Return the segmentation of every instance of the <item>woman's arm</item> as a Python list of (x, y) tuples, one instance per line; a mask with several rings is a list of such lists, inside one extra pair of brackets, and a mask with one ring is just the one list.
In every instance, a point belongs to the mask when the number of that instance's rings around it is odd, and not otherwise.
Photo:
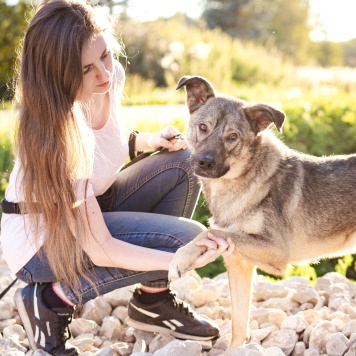
[[(95, 265), (106, 267), (116, 267), (139, 271), (168, 270), (169, 266), (174, 254), (167, 252), (157, 250), (138, 246), (121, 241), (112, 237), (104, 221), (100, 208), (94, 195), (90, 195), (87, 199), (86, 207), (92, 233), (88, 238), (83, 248)], [(206, 245), (207, 251), (196, 260), (192, 268), (196, 268), (201, 267), (213, 261), (222, 254), (227, 255), (231, 254), (234, 250), (234, 246), (231, 240), (227, 240), (208, 234), (208, 238), (199, 241), (199, 246)], [(81, 209), (85, 210), (85, 204), (81, 204)]]
[[(83, 248), (95, 265), (106, 267), (117, 267), (132, 270), (144, 271), (159, 270), (167, 270), (173, 254), (168, 252), (160, 251), (130, 244), (112, 237), (104, 221), (100, 208), (94, 195), (90, 195), (87, 199), (87, 212), (91, 228), (92, 236), (89, 236)], [(81, 204), (83, 211), (85, 204)]]

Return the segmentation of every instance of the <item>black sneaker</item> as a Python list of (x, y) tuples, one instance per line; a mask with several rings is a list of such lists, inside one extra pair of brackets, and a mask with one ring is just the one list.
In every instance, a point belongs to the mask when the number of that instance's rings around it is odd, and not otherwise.
[(167, 298), (161, 300), (151, 304), (146, 304), (139, 301), (139, 291), (136, 289), (129, 303), (128, 312), (128, 317), (125, 322), (130, 326), (137, 329), (153, 332), (167, 332), (179, 339), (202, 340), (209, 340), (215, 338), (219, 335), (219, 328), (217, 324), (200, 316), (189, 307), (190, 306), (179, 299), (170, 290), (167, 294)]
[(68, 326), (72, 319), (73, 308), (69, 306), (58, 308), (49, 309), (44, 303), (42, 299), (42, 293), (47, 284), (41, 284), (38, 283), (29, 285), (22, 289), (18, 289), (15, 294), (15, 302), (31, 347), (33, 351), (40, 349), (45, 351), (51, 355), (71, 355), (69, 356), (79, 355), (78, 350), (73, 346), (66, 342), (71, 336)]

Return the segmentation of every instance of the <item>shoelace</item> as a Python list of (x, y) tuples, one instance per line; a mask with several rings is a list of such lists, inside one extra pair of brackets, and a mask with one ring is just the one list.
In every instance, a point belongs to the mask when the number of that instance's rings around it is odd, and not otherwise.
[(190, 316), (193, 317), (193, 313), (189, 306), (190, 305), (188, 305), (182, 301), (179, 300), (176, 296), (176, 294), (171, 292), (168, 296), (166, 300), (167, 302), (170, 301), (173, 305), (173, 307), (181, 312), (185, 312), (185, 314)]
[(70, 330), (68, 326), (71, 323), (72, 319), (72, 315), (68, 316), (68, 314), (59, 314), (58, 312), (58, 322), (56, 322), (57, 334), (59, 337), (59, 346), (61, 346), (65, 347), (65, 344), (67, 340), (71, 338), (71, 334)]

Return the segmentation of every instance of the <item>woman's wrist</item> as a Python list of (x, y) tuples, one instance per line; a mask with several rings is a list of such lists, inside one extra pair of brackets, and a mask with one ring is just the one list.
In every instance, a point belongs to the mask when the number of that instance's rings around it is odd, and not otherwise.
[(156, 147), (152, 144), (152, 140), (155, 134), (150, 134), (147, 139), (147, 144), (150, 148), (155, 149)]

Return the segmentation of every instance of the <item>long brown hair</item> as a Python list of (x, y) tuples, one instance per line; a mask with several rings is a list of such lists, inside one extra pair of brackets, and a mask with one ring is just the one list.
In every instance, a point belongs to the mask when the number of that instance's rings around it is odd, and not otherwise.
[[(17, 86), (17, 97), (20, 109), (20, 119), (17, 138), (17, 149), (23, 172), (21, 189), (24, 199), (24, 205), (30, 218), (31, 232), (35, 233), (38, 243), (41, 230), (42, 219), (46, 227), (43, 250), (48, 259), (51, 268), (57, 281), (62, 281), (75, 289), (79, 289), (79, 276), (88, 277), (88, 264), (81, 246), (90, 231), (88, 220), (75, 205), (78, 199), (78, 181), (86, 183), (93, 172), (93, 150), (94, 144), (91, 133), (75, 100), (83, 82), (82, 57), (82, 49), (85, 42), (93, 36), (108, 30), (108, 21), (98, 17), (93, 7), (79, 0), (50, 0), (41, 3), (30, 23), (24, 38), (19, 70), (19, 76)], [(81, 196), (85, 198), (84, 188)]]

